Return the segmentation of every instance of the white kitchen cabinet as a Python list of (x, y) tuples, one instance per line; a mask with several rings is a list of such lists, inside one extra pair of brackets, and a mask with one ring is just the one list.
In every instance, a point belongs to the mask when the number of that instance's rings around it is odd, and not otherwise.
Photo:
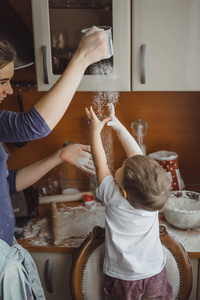
[[(72, 300), (70, 289), (70, 270), (72, 262), (72, 257), (73, 259), (72, 253), (61, 253), (39, 252), (30, 252), (36, 264), (41, 281), (45, 294), (46, 300)], [(50, 269), (47, 271), (48, 267)]]
[[(114, 55), (110, 62), (112, 66), (107, 75), (90, 74), (86, 72), (79, 86), (78, 91), (161, 91), (200, 91), (200, 0), (131, 0), (105, 0), (101, 1), (91, 0), (70, 0), (66, 1), (58, 0), (32, 0), (34, 39), (37, 85), (38, 91), (47, 91), (58, 80), (66, 65), (62, 56), (57, 59), (52, 46), (55, 42), (55, 32), (59, 31), (62, 36), (61, 46), (66, 42), (72, 49), (77, 43), (76, 39), (82, 28), (86, 28), (92, 25), (112, 25)], [(64, 2), (67, 7), (52, 7), (52, 3), (57, 3), (62, 6)], [(55, 69), (60, 63), (62, 71), (58, 68), (58, 73)], [(67, 32), (67, 36), (63, 37), (64, 28)], [(75, 5), (83, 3), (83, 7)], [(69, 56), (67, 53), (68, 61), (73, 52)]]
[(99, 69), (90, 71), (84, 75), (77, 91), (111, 91), (115, 90), (126, 91), (131, 91), (131, 69), (130, 65), (131, 55), (130, 51), (131, 27), (130, 22), (131, 16), (130, 9), (131, 5), (130, 0), (105, 0), (101, 1), (89, 0), (70, 0), (66, 1), (58, 0), (32, 0), (33, 29), (34, 35), (35, 61), (36, 65), (37, 87), (38, 91), (48, 91), (59, 78), (72, 56), (80, 38), (81, 29), (90, 27), (93, 25), (99, 26), (104, 25), (108, 25), (112, 27), (113, 42), (114, 50), (114, 56), (109, 61), (112, 67), (105, 71), (103, 75), (99, 75)]
[(200, 91), (200, 0), (195, 0), (132, 0), (132, 91)]

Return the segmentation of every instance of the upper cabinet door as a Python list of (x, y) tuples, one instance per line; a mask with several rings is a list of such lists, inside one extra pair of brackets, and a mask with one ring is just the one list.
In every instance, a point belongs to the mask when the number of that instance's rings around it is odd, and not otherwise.
[(35, 58), (36, 65), (37, 87), (38, 91), (46, 91), (50, 89), (59, 78), (71, 59), (76, 49), (81, 37), (81, 29), (88, 28), (93, 25), (100, 26), (111, 26), (113, 39), (114, 52), (114, 56), (108, 60), (103, 60), (98, 64), (92, 65), (87, 69), (79, 86), (77, 91), (110, 91), (114, 90), (125, 91), (131, 91), (131, 72), (130, 63), (131, 59), (130, 46), (131, 31), (130, 14), (131, 5), (129, 0), (105, 0), (101, 1), (91, 0), (72, 0), (68, 1), (58, 0), (32, 0), (32, 8), (34, 36)]
[(132, 11), (132, 53), (133, 57), (132, 64), (132, 91), (200, 91), (200, 0), (133, 0)]

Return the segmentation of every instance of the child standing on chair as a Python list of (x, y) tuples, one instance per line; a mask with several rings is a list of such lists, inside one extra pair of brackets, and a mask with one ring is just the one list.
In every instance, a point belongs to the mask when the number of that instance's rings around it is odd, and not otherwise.
[[(163, 208), (170, 195), (171, 189), (171, 183), (166, 173), (160, 165), (153, 159), (147, 156), (143, 156), (139, 146), (131, 135), (115, 116), (114, 107), (110, 103), (110, 116), (101, 121), (97, 117), (92, 108), (85, 110), (91, 122), (91, 140), (92, 154), (97, 176), (98, 187), (96, 191), (96, 197), (105, 204), (105, 254), (103, 271), (106, 275), (104, 290), (106, 300), (128, 300), (151, 299), (161, 299), (170, 300), (174, 299), (173, 294), (172, 287), (167, 277), (165, 266), (166, 260), (159, 237), (159, 230), (158, 211)], [(107, 164), (107, 161), (101, 138), (101, 131), (106, 123), (115, 130), (127, 156), (121, 167), (116, 172), (113, 178)]]

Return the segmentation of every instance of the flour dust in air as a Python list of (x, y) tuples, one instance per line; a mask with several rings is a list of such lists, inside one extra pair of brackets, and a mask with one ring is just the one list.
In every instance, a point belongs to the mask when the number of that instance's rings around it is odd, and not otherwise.
[[(107, 107), (109, 103), (113, 103), (114, 107), (118, 104), (119, 95), (119, 91), (118, 93), (117, 88), (116, 81), (118, 77), (111, 63), (109, 62), (102, 62), (97, 65), (93, 67), (91, 71), (92, 75), (102, 75), (98, 76), (96, 80), (100, 81), (102, 80), (102, 76), (106, 76), (112, 75), (113, 80), (112, 81), (109, 91), (103, 91), (93, 92), (93, 102), (92, 104), (93, 108), (99, 119), (102, 119), (108, 116), (108, 109)], [(107, 157), (108, 165), (111, 171), (113, 171), (113, 147), (112, 132), (112, 128), (108, 127), (107, 126), (106, 130), (103, 130), (101, 135), (103, 144), (105, 151)], [(94, 191), (97, 187), (96, 176), (90, 176), (90, 180), (89, 185), (90, 190)]]

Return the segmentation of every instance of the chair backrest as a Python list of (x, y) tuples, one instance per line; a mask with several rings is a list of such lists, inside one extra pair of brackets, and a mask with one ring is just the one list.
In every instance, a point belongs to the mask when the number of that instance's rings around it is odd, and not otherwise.
[[(103, 284), (104, 280), (103, 267), (104, 251), (105, 233), (105, 229), (98, 226), (96, 226), (80, 247), (76, 257), (74, 260), (71, 271), (71, 292), (74, 300), (104, 300), (103, 291)], [(165, 225), (160, 225), (160, 237), (167, 259), (166, 266), (168, 277), (173, 286), (174, 298), (181, 300), (188, 300), (192, 286), (192, 270), (189, 258), (185, 250), (167, 231)]]
[(190, 260), (187, 253), (181, 244), (177, 241), (175, 237), (173, 237), (168, 233), (166, 228), (164, 225), (160, 225), (160, 236), (161, 242), (163, 246), (163, 249), (166, 255), (166, 268), (168, 277), (171, 283), (173, 288), (174, 298), (178, 300), (188, 300), (191, 292), (192, 286), (192, 269), (191, 265)]

